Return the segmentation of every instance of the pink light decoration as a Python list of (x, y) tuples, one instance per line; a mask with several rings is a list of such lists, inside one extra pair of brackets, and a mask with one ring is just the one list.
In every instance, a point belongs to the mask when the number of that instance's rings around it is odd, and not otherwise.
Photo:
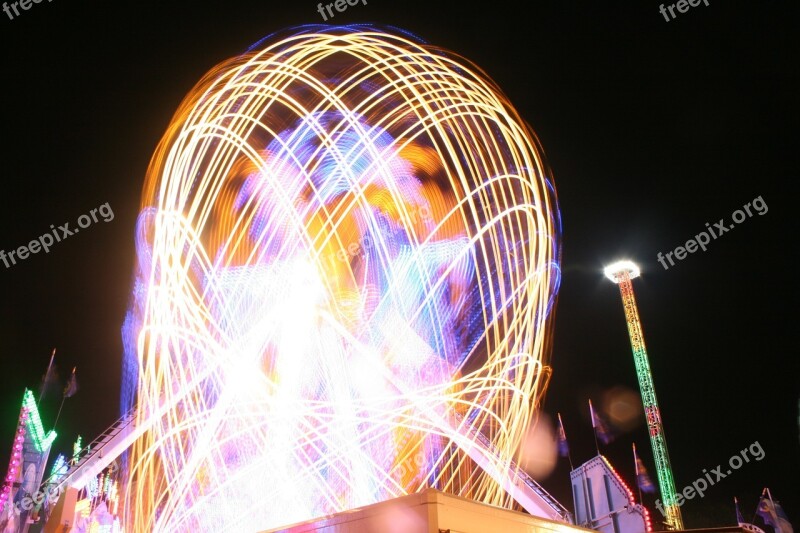
[[(627, 483), (626, 483), (622, 477), (605, 457), (601, 455), (601, 457), (605, 463), (612, 472), (619, 482), (625, 489), (628, 499), (630, 505), (637, 505), (635, 499), (634, 494)], [(652, 526), (649, 511), (644, 505), (639, 505), (644, 512), (647, 529), (648, 532), (652, 531)]]
[(21, 455), (22, 445), (26, 434), (25, 423), (28, 418), (28, 410), (23, 408), (20, 415), (18, 425), (17, 434), (15, 438), (15, 444), (12, 449), (13, 452), (10, 459), (5, 482), (0, 490), (0, 513), (2, 511), (9, 498), (12, 484), (17, 477), (18, 471), (19, 459)]

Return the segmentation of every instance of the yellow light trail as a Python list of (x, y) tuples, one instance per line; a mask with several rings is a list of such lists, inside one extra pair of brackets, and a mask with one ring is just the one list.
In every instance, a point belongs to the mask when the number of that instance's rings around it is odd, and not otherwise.
[(498, 466), (512, 465), (549, 377), (547, 358), (553, 307), (560, 276), (558, 264), (560, 221), (550, 174), (534, 134), (491, 80), (470, 62), (406, 36), (359, 26), (319, 30), (303, 29), (217, 66), (190, 92), (175, 115), (149, 166), (137, 228), (137, 261), (134, 290), (126, 326), (126, 403), (135, 402), (140, 425), (158, 419), (130, 451), (122, 503), (126, 531), (241, 531), (277, 527), (433, 487), (490, 504), (511, 507), (514, 501), (464, 452), (465, 440), (480, 432), (489, 439)]

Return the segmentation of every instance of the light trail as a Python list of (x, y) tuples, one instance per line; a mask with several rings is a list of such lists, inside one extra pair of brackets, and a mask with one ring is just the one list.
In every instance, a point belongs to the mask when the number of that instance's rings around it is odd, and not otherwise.
[(465, 443), (484, 433), (499, 465), (512, 465), (549, 376), (547, 361), (551, 315), (560, 276), (558, 263), (560, 222), (554, 191), (537, 139), (496, 86), (472, 63), (410, 38), (363, 27), (303, 29), (214, 68), (183, 101), (150, 163), (137, 230), (137, 264), (133, 295), (125, 329), (126, 369), (123, 408), (137, 406), (138, 423), (149, 428), (129, 452), (123, 504), (127, 531), (233, 531), (266, 529), (346, 510), (431, 487), (507, 508), (514, 502), (499, 483), (474, 463)]

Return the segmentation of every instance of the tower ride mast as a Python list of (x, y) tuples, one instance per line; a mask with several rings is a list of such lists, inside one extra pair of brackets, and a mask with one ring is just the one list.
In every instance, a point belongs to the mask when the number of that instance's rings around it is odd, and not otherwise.
[(684, 529), (679, 505), (677, 503), (677, 494), (668, 453), (667, 446), (645, 344), (631, 280), (639, 276), (640, 270), (637, 265), (629, 261), (620, 261), (605, 268), (604, 275), (619, 286), (626, 318), (641, 395), (648, 426), (659, 486), (663, 503), (666, 524), (670, 530)]

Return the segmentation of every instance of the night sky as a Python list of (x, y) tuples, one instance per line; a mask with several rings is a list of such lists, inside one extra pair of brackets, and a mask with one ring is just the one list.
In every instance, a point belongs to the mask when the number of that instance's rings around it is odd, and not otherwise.
[[(733, 496), (739, 496), (746, 519), (752, 517), (761, 489), (768, 485), (796, 527), (800, 526), (798, 406), (797, 291), (797, 209), (792, 200), (797, 178), (798, 71), (797, 2), (703, 2), (667, 23), (656, 2), (549, 1), (524, 3), (396, 2), (369, 0), (335, 16), (334, 23), (368, 22), (398, 26), (473, 60), (497, 82), (541, 139), (556, 183), (564, 226), (561, 288), (555, 319), (551, 383), (542, 409), (562, 413), (575, 463), (586, 461), (595, 453), (586, 399), (600, 405), (617, 390), (639, 392), (618, 288), (602, 276), (602, 266), (622, 257), (639, 262), (643, 275), (634, 282), (678, 490), (758, 440), (766, 457), (747, 464), (681, 508), (687, 527), (734, 524)], [(314, 2), (130, 2), (71, 2), (59, 0), (35, 4), (12, 20), (0, 12), (2, 180), (0, 196), (0, 249), (8, 252), (81, 215), (108, 202), (115, 216), (7, 268), (0, 262), (0, 464), (4, 473), (23, 389), (37, 388), (54, 346), (62, 384), (76, 365), (81, 390), (66, 402), (58, 427), (57, 450), (68, 450), (78, 433), (90, 440), (118, 418), (121, 365), (121, 326), (133, 278), (134, 228), (146, 166), (178, 103), (207, 70), (268, 34), (288, 26), (322, 22)], [(709, 244), (666, 270), (656, 260), (715, 223), (760, 196), (767, 207)], [(601, 450), (633, 485), (632, 441), (655, 479), (655, 470), (642, 414), (635, 425)], [(566, 460), (542, 484), (572, 509)], [(61, 397), (57, 386), (41, 404), (46, 424), (52, 425)]]

